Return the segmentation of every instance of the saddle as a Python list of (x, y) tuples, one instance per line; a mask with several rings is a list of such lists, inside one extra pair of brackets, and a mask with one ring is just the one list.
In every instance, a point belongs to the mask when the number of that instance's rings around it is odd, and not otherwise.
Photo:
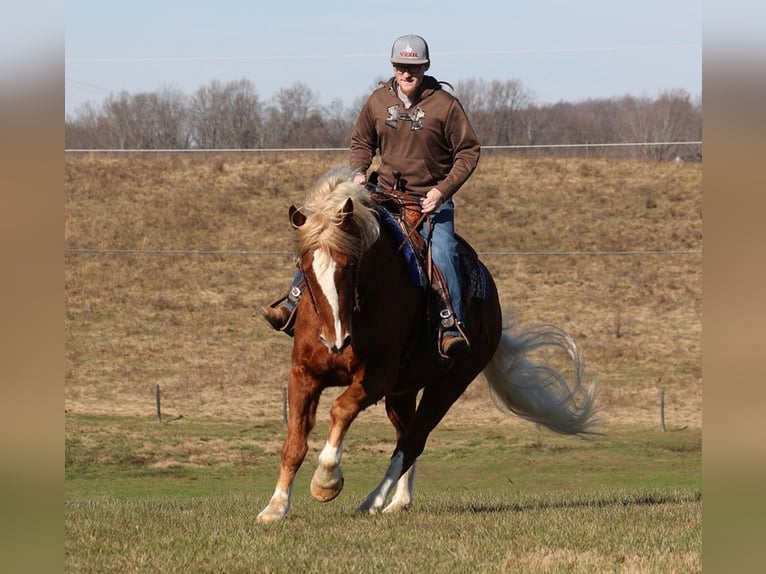
[[(382, 224), (392, 228), (394, 224), (401, 240), (400, 249), (408, 265), (412, 282), (427, 289), (429, 296), (428, 313), (429, 323), (436, 328), (438, 340), (447, 329), (462, 329), (455, 320), (447, 287), (441, 271), (432, 261), (429, 246), (423, 238), (418, 229), (422, 223), (429, 224), (420, 208), (420, 196), (403, 191), (405, 181), (396, 177), (395, 189), (383, 190), (376, 185), (373, 177), (368, 186), (373, 200), (379, 205)], [(487, 291), (488, 272), (469, 243), (457, 234), (460, 284), (465, 302), (474, 297), (485, 298)]]

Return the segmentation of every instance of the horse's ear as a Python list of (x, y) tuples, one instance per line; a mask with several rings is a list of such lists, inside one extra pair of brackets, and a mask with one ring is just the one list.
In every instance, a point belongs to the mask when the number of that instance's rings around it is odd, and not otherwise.
[(354, 204), (352, 198), (348, 197), (344, 203), (340, 211), (344, 218), (344, 219), (353, 213), (354, 208)]
[(292, 204), (289, 209), (289, 219), (292, 226), (296, 229), (304, 225), (306, 221), (306, 216)]
[(339, 211), (340, 218), (337, 224), (339, 227), (347, 231), (351, 230), (349, 226), (353, 223), (353, 217), (354, 205), (353, 201), (349, 196), (346, 200), (342, 206)]

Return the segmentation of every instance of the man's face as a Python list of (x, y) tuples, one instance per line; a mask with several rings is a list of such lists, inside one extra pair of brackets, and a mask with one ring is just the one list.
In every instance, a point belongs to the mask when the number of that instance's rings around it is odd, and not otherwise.
[(424, 76), (429, 66), (428, 64), (393, 64), (393, 67), (397, 83), (401, 91), (405, 96), (410, 97), (415, 95), (423, 81)]

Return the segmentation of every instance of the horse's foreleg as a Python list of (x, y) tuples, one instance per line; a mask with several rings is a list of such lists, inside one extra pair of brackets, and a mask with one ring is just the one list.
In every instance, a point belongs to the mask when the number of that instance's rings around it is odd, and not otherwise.
[(289, 410), (288, 427), (285, 441), (282, 452), (280, 470), (275, 490), (268, 504), (258, 515), (256, 519), (258, 523), (273, 523), (284, 519), (289, 511), (293, 484), (295, 476), (303, 461), (308, 450), (308, 436), (315, 423), (316, 410), (319, 398), (318, 393), (310, 393), (299, 390), (299, 385), (293, 385), (291, 380), (289, 398)]
[(311, 481), (310, 488), (312, 496), (316, 499), (322, 502), (328, 502), (336, 498), (341, 491), (343, 487), (344, 482), (342, 470), (340, 465), (342, 456), (342, 441), (337, 447), (332, 445), (328, 439), (319, 455), (318, 464)]
[(323, 502), (331, 501), (339, 495), (343, 487), (344, 482), (341, 464), (344, 437), (349, 427), (360, 411), (369, 404), (367, 393), (360, 385), (353, 384), (336, 398), (331, 409), (331, 416), (330, 427), (327, 440), (318, 458), (318, 465), (311, 480), (310, 489), (314, 498)]

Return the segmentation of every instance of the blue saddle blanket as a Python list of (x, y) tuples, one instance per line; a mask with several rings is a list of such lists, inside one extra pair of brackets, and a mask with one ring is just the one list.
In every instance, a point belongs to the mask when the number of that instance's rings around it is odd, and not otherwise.
[(425, 288), (430, 284), (418, 257), (395, 217), (385, 207), (379, 210), (381, 225), (387, 229), (395, 239), (397, 243), (402, 244), (401, 252), (405, 261), (411, 285), (415, 287)]
[[(462, 237), (457, 236), (459, 247), (459, 253), (461, 265), (462, 283), (465, 295), (469, 298), (485, 299), (489, 291), (489, 272), (478, 258), (473, 250)], [(401, 251), (408, 271), (408, 275), (411, 285), (415, 287), (425, 288), (430, 287), (430, 283), (419, 258), (394, 215), (384, 208), (379, 209), (381, 225), (390, 233), (397, 243), (402, 245)]]

